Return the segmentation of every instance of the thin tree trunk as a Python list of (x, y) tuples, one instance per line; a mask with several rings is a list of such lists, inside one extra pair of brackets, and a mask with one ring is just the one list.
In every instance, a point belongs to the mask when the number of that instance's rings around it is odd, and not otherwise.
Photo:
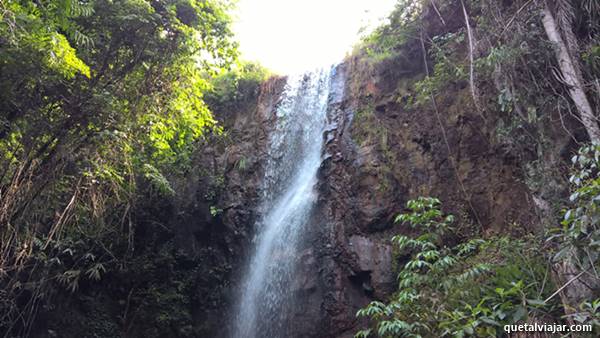
[[(547, 1), (545, 1), (543, 11), (542, 22), (549, 40), (553, 43), (556, 56), (563, 79), (569, 89), (569, 93), (578, 111), (581, 120), (592, 142), (600, 143), (600, 128), (594, 115), (589, 101), (584, 92), (579, 64), (572, 59), (576, 57), (576, 51), (572, 50), (576, 45), (576, 41), (564, 41), (575, 38), (571, 27), (563, 27), (570, 25), (570, 21), (563, 22), (562, 30), (565, 34), (565, 39), (560, 35), (557, 23), (552, 13)], [(573, 323), (571, 315), (575, 312), (579, 304), (584, 300), (593, 296), (592, 288), (587, 285), (597, 285), (596, 280), (589, 284), (582, 271), (575, 263), (575, 252), (570, 252), (565, 259), (554, 265), (554, 278), (558, 285), (564, 285), (559, 292), (569, 323)]]
[(555, 19), (547, 3), (545, 3), (542, 13), (543, 14), (542, 21), (545, 30), (549, 40), (555, 45), (555, 51), (557, 60), (562, 74), (569, 89), (570, 96), (574, 103), (579, 113), (582, 122), (592, 142), (600, 143), (600, 128), (595, 117), (591, 106), (584, 91), (582, 83), (578, 76), (577, 64), (572, 59), (568, 51), (567, 45), (559, 33)]
[(461, 4), (465, 22), (467, 30), (469, 46), (469, 58), (470, 62), (469, 79), (471, 92), (475, 106), (482, 116), (478, 97), (479, 97), (475, 84), (474, 65), (474, 43), (473, 36), (469, 21), (469, 18), (463, 1), (461, 0)]

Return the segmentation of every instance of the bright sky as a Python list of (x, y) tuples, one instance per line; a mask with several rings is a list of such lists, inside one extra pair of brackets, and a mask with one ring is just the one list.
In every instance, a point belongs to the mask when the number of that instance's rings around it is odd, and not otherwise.
[(237, 9), (234, 13), (234, 31), (239, 42), (243, 60), (258, 61), (266, 67), (280, 74), (291, 74), (339, 62), (358, 40), (360, 27), (374, 27), (391, 12), (397, 0), (239, 0)]

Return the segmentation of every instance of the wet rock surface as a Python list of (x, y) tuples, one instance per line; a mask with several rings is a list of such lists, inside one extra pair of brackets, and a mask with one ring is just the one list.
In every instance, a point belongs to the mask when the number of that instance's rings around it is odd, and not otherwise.
[[(531, 232), (536, 222), (532, 196), (523, 182), (521, 167), (493, 142), (491, 121), (485, 121), (471, 105), (467, 84), (457, 84), (450, 95), (444, 96), (437, 102), (438, 112), (431, 109), (408, 109), (397, 99), (405, 87), (406, 71), (393, 65), (369, 67), (359, 59), (350, 59), (339, 67), (339, 72), (346, 77), (344, 88), (336, 89), (344, 95), (329, 104), (329, 126), (323, 135), (325, 142), (324, 159), (318, 174), (318, 200), (300, 258), (301, 263), (290, 289), (298, 305), (290, 316), (289, 335), (293, 337), (352, 337), (361, 323), (355, 317), (356, 311), (374, 299), (383, 299), (395, 289), (394, 261), (390, 239), (394, 234), (407, 232), (406, 228), (393, 222), (395, 216), (403, 211), (406, 200), (420, 196), (434, 196), (442, 200), (446, 212), (455, 214), (463, 225), (455, 238), (465, 238), (476, 232), (486, 234)], [(224, 206), (220, 219), (227, 232), (223, 253), (232, 265), (231, 272), (227, 277), (230, 284), (229, 298), (239, 284), (239, 271), (251, 244), (261, 175), (261, 162), (270, 125), (285, 81), (281, 78), (271, 80), (263, 85), (255, 107), (250, 113), (230, 115), (224, 123), (236, 140), (215, 154), (215, 162), (224, 168), (224, 191), (219, 204)], [(366, 107), (371, 107), (369, 120), (358, 120)], [(226, 297), (217, 314), (231, 304), (233, 300)], [(242, 157), (246, 158), (247, 169), (240, 171), (238, 165)], [(367, 138), (364, 134), (365, 126), (373, 129)], [(216, 327), (217, 336), (224, 332), (222, 327)]]
[[(466, 87), (456, 88), (456, 94), (439, 103), (439, 120), (433, 111), (408, 111), (394, 100), (402, 70), (395, 72), (393, 68), (357, 69), (365, 66), (356, 60), (351, 60), (339, 68), (347, 75), (344, 99), (331, 105), (330, 112), (333, 127), (324, 136), (327, 140), (324, 159), (320, 172), (319, 195), (319, 207), (312, 226), (313, 238), (312, 244), (317, 256), (317, 265), (310, 274), (317, 282), (311, 280), (308, 284), (317, 286), (308, 297), (319, 298), (319, 309), (304, 309), (304, 314), (313, 312), (315, 316), (299, 318), (303, 324), (298, 326), (297, 336), (350, 337), (356, 332), (359, 322), (355, 316), (356, 311), (373, 299), (383, 299), (393, 291), (395, 286), (392, 249), (390, 238), (395, 234), (408, 231), (399, 224), (393, 224), (394, 217), (402, 211), (407, 200), (421, 196), (434, 196), (440, 198), (448, 211), (458, 216), (463, 224), (469, 225), (459, 237), (478, 231), (485, 233), (526, 232), (533, 230), (535, 219), (532, 197), (521, 179), (520, 167), (502, 155), (500, 149), (494, 148), (485, 124), (474, 109), (470, 111)], [(379, 137), (357, 143), (360, 131), (356, 124), (357, 111), (363, 107), (367, 100), (378, 123), (374, 127)]]
[(218, 298), (218, 302), (213, 303), (199, 304), (195, 316), (195, 321), (205, 327), (204, 331), (209, 336), (222, 337), (229, 330), (227, 326), (230, 320), (223, 320), (235, 299), (235, 291), (238, 287), (240, 271), (251, 245), (259, 200), (259, 188), (262, 179), (268, 139), (269, 127), (273, 125), (274, 113), (285, 84), (285, 77), (274, 77), (262, 84), (251, 100), (239, 103), (235, 109), (226, 111), (217, 111), (215, 114), (227, 135), (218, 142), (207, 142), (211, 147), (204, 148), (196, 159), (196, 167), (201, 169), (189, 175), (179, 190), (187, 190), (179, 196), (177, 216), (174, 221), (179, 244), (192, 256), (204, 257), (206, 263), (199, 267), (203, 271), (203, 275), (212, 277), (196, 285), (201, 299)]

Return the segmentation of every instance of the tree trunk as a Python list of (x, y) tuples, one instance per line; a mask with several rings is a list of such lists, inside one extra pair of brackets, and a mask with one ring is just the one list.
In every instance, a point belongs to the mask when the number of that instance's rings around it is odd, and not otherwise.
[(600, 143), (600, 128), (595, 117), (591, 106), (584, 91), (580, 78), (577, 76), (578, 72), (578, 66), (571, 57), (568, 50), (567, 45), (559, 33), (555, 19), (547, 3), (545, 3), (542, 13), (543, 14), (542, 21), (545, 30), (549, 40), (553, 43), (557, 60), (566, 85), (569, 87), (569, 93), (571, 98), (575, 104), (583, 124), (592, 142)]
[(469, 79), (471, 92), (473, 99), (475, 107), (479, 112), (482, 116), (478, 97), (479, 97), (477, 89), (475, 85), (474, 66), (474, 41), (472, 32), (469, 20), (468, 14), (463, 1), (461, 0), (461, 4), (467, 31), (469, 46), (469, 56), (470, 64)]

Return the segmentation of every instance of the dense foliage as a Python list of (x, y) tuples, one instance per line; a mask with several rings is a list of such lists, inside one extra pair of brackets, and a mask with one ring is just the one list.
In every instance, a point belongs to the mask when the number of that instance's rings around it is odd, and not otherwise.
[(555, 258), (560, 259), (574, 250), (578, 265), (583, 270), (595, 270), (599, 263), (598, 257), (599, 253), (598, 247), (600, 243), (600, 177), (599, 173), (600, 167), (600, 146), (596, 145), (581, 147), (578, 153), (572, 158), (573, 170), (569, 180), (572, 192), (569, 198), (570, 204), (564, 214), (561, 228), (557, 229), (556, 239), (562, 244)]
[(555, 304), (544, 303), (544, 297), (548, 296), (552, 286), (549, 280), (549, 267), (537, 254), (539, 250), (524, 240), (517, 240), (507, 237), (496, 237), (488, 239), (472, 238), (457, 245), (450, 245), (449, 235), (453, 233), (455, 220), (452, 215), (443, 215), (440, 209), (440, 201), (434, 198), (420, 198), (407, 202), (408, 213), (399, 215), (395, 220), (416, 230), (415, 236), (396, 235), (391, 239), (398, 251), (397, 258), (402, 265), (398, 274), (398, 290), (388, 303), (374, 301), (358, 312), (357, 316), (370, 318), (373, 323), (373, 328), (360, 331), (356, 337), (367, 337), (372, 333), (381, 337), (460, 337), (474, 335), (480, 337), (496, 337), (503, 331), (503, 325), (551, 317)]
[[(7, 336), (82, 336), (91, 332), (98, 337), (132, 336), (151, 337), (204, 335), (194, 304), (217, 305), (228, 264), (209, 260), (212, 255), (184, 255), (168, 223), (173, 217), (172, 201), (179, 194), (174, 182), (195, 170), (194, 157), (202, 146), (218, 138), (233, 143), (212, 112), (236, 113), (255, 98), (268, 72), (257, 64), (239, 62), (229, 26), (228, 0), (0, 0), (0, 331)], [(441, 120), (437, 103), (451, 96), (469, 95), (474, 109), (481, 118), (482, 131), (505, 161), (518, 162), (532, 195), (540, 200), (540, 230), (518, 239), (505, 234), (460, 233), (466, 219), (443, 214), (439, 200), (427, 197), (409, 201), (406, 212), (396, 218), (403, 231), (392, 238), (398, 270), (398, 289), (389, 299), (373, 302), (357, 313), (369, 326), (357, 336), (498, 336), (504, 324), (543, 322), (590, 323), (600, 330), (599, 268), (600, 222), (600, 148), (594, 144), (566, 76), (544, 23), (545, 13), (553, 13), (558, 31), (590, 107), (597, 115), (600, 105), (600, 0), (546, 0), (399, 0), (387, 23), (363, 38), (355, 52), (371, 67), (394, 65), (407, 70), (392, 101), (407, 111), (431, 112)], [(388, 177), (398, 159), (390, 147), (387, 126), (377, 118), (373, 101), (359, 102), (353, 125), (358, 146), (376, 145), (383, 159), (375, 168)], [(218, 175), (204, 187), (213, 220), (223, 212), (216, 204), (216, 190), (223, 189), (225, 178)], [(562, 149), (557, 149), (557, 124), (572, 141)], [(249, 166), (242, 155), (233, 165), (241, 172)], [(200, 285), (218, 285), (216, 293), (207, 293)], [(391, 185), (383, 180), (376, 189), (387, 192)], [(569, 176), (563, 159), (573, 156)], [(446, 138), (450, 163), (457, 167)], [(439, 134), (447, 138), (441, 121)], [(215, 249), (206, 244), (204, 253)]]
[(269, 71), (259, 64), (250, 62), (241, 62), (231, 69), (217, 75), (212, 81), (212, 89), (206, 95), (206, 101), (213, 110), (222, 112), (226, 114), (238, 111), (243, 108), (242, 105), (247, 105), (258, 96), (261, 83), (266, 80), (269, 75)]
[[(582, 138), (570, 122), (577, 110), (569, 96), (567, 87), (557, 70), (557, 62), (541, 22), (543, 2), (529, 1), (399, 1), (386, 23), (362, 39), (355, 52), (375, 64), (392, 59), (401, 60), (404, 68), (423, 70), (418, 74), (406, 73), (411, 82), (406, 91), (398, 94), (397, 101), (408, 109), (430, 108), (435, 100), (444, 100), (444, 93), (453, 92), (452, 85), (468, 82), (474, 106), (483, 118), (493, 120), (496, 126), (495, 138), (513, 155), (526, 162), (536, 155), (542, 157), (552, 146), (549, 122), (558, 118), (575, 138)], [(569, 42), (577, 56), (585, 89), (593, 107), (600, 106), (598, 77), (600, 77), (597, 54), (600, 41), (600, 25), (596, 16), (600, 5), (597, 1), (562, 1), (552, 1), (557, 20), (570, 23), (573, 32)], [(536, 166), (529, 166), (531, 176), (540, 176)], [(556, 194), (556, 191), (548, 191), (543, 194)], [(369, 106), (358, 111), (370, 111)], [(534, 177), (534, 181), (540, 181), (542, 177)], [(555, 188), (547, 184), (546, 189)]]
[[(550, 230), (548, 241), (555, 243), (557, 248), (552, 260), (557, 263), (575, 267), (576, 276), (572, 276), (570, 281), (575, 282), (576, 288), (586, 290), (586, 285), (595, 285), (594, 282), (600, 279), (598, 272), (600, 268), (599, 252), (600, 238), (600, 231), (598, 227), (600, 223), (600, 145), (588, 145), (581, 148), (572, 159), (573, 165), (569, 179), (571, 187), (571, 193), (563, 215), (561, 226)], [(582, 295), (575, 295), (572, 301), (574, 308), (569, 310), (568, 318), (577, 323), (592, 323), (596, 328), (600, 327), (600, 299), (596, 293), (589, 295), (585, 293)]]
[[(409, 202), (408, 211), (396, 220), (420, 231), (407, 229), (392, 239), (399, 253), (398, 291), (386, 302), (374, 302), (359, 311), (358, 316), (368, 318), (371, 325), (357, 336), (500, 336), (504, 324), (529, 322), (588, 323), (598, 330), (598, 225), (598, 146), (589, 143), (594, 140), (593, 129), (598, 127), (599, 88), (598, 47), (600, 40), (599, 1), (551, 1), (441, 1), (400, 1), (386, 23), (364, 38), (354, 52), (356, 58), (374, 68), (393, 65), (411, 69), (399, 83), (395, 102), (406, 111), (427, 111), (436, 116), (457, 179), (461, 180), (441, 116), (451, 109), (476, 111), (480, 121), (481, 131), (490, 141), (491, 146), (523, 169), (525, 183), (537, 200), (540, 228), (530, 231), (536, 235), (523, 238), (452, 235), (452, 227), (464, 228), (461, 223), (470, 220), (461, 218), (453, 223), (441, 214), (437, 200), (422, 198)], [(366, 97), (357, 108), (354, 138), (357, 144), (384, 147), (385, 126), (378, 118), (374, 104)], [(566, 58), (570, 58), (581, 91), (574, 97), (573, 83), (568, 80), (569, 71), (563, 68)], [(578, 99), (584, 95), (595, 115), (592, 122), (586, 122)], [(450, 98), (469, 95), (469, 107), (441, 107), (439, 102), (466, 102)], [(572, 142), (560, 149), (557, 141), (563, 132)], [(570, 173), (564, 159), (575, 155)], [(559, 43), (550, 39), (553, 27), (558, 31)]]
[[(0, 1), (0, 239), (0, 330), (15, 335), (29, 335), (37, 316), (53, 309), (52, 300), (64, 293), (76, 293), (116, 272), (141, 276), (152, 270), (156, 262), (140, 262), (140, 236), (150, 229), (136, 229), (143, 223), (157, 224), (165, 214), (163, 199), (175, 193), (168, 179), (190, 170), (192, 155), (205, 134), (220, 131), (203, 98), (204, 93), (211, 88), (211, 78), (236, 61), (236, 46), (231, 40), (227, 3), (208, 0), (40, 1)], [(123, 331), (134, 324), (127, 313), (140, 294), (158, 292), (157, 285), (141, 284), (124, 297)], [(147, 336), (169, 335), (170, 325), (163, 325), (161, 329)], [(175, 247), (164, 255), (176, 255)], [(114, 336), (115, 331), (109, 331), (106, 336)]]

